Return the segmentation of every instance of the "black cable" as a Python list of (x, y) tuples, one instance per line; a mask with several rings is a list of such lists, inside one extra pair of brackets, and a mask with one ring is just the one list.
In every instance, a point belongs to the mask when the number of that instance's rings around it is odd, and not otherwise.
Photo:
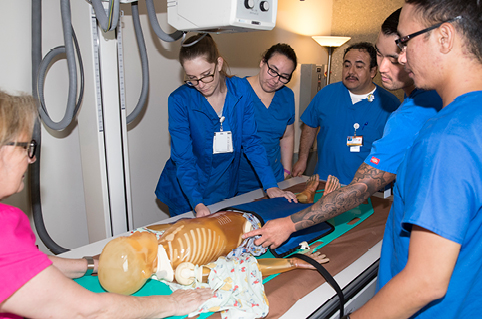
[(336, 292), (339, 298), (340, 302), (340, 318), (344, 316), (344, 308), (345, 302), (343, 293), (341, 289), (336, 281), (326, 269), (319, 263), (315, 260), (308, 256), (301, 254), (297, 253), (289, 256), (291, 258), (297, 258), (305, 261), (309, 263), (315, 267), (319, 273), (323, 276), (326, 281)]
[[(29, 168), (30, 193), (34, 223), (38, 234), (44, 244), (55, 254), (57, 254), (68, 251), (68, 250), (56, 244), (49, 235), (45, 227), (43, 220), (41, 207), (40, 184), (41, 132), (41, 127), (39, 119), (37, 119), (34, 126), (33, 137), (37, 142), (37, 161), (31, 164)], [(32, 94), (34, 97), (38, 96), (37, 88), (38, 70), (42, 59), (41, 34), (41, 8), (42, 10), (41, 0), (32, 0), (32, 74)]]

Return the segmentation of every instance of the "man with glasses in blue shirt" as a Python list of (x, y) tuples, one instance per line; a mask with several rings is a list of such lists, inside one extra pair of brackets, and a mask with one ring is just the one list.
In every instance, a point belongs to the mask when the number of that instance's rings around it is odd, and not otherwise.
[(370, 152), (373, 142), (381, 138), (385, 124), (390, 114), (398, 108), (400, 101), (392, 94), (372, 82), (377, 72), (376, 50), (371, 43), (362, 42), (353, 45), (346, 49), (343, 57), (342, 81), (327, 86), (317, 93), (301, 117), (304, 124), (300, 141), (299, 158), (292, 171), (292, 176), (299, 176), (304, 173), (310, 148), (313, 144), (317, 130), (320, 129), (317, 140), (318, 160), (315, 170), (321, 180), (326, 180), (330, 174), (338, 177), (341, 184), (350, 184), (358, 168)]
[(437, 90), (443, 101), (443, 109), (425, 124), (398, 170), (393, 206), (387, 221), (381, 254), (377, 294), (363, 307), (349, 316), (353, 319), (366, 318), (475, 318), (480, 316), (482, 273), (482, 139), (480, 132), (482, 125), (482, 32), (482, 2), (477, 0), (407, 0), (401, 13), (398, 29), (401, 38), (396, 42), (403, 51), (399, 58), (417, 87)]

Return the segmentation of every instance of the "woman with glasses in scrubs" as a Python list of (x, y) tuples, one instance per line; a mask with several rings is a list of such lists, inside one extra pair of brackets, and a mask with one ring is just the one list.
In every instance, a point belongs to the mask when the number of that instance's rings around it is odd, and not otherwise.
[(240, 160), (242, 155), (242, 149), (252, 164), (269, 198), (282, 197), (296, 201), (294, 193), (282, 191), (278, 188), (276, 179), (269, 165), (265, 150), (257, 133), (253, 107), (253, 97), (247, 80), (226, 75), (227, 65), (219, 53), (216, 44), (210, 35), (199, 34), (187, 39), (180, 51), (179, 58), (186, 75), (185, 85), (181, 86), (170, 95), (168, 100), (169, 116), (169, 130), (171, 137), (171, 157), (167, 162), (162, 172), (155, 192), (160, 201), (168, 205), (171, 217), (193, 210), (198, 218), (211, 213), (207, 206), (234, 196), (238, 189)]
[[(278, 43), (267, 50), (263, 55), (260, 65), (260, 70), (257, 75), (245, 78), (250, 86), (253, 96), (255, 117), (257, 125), (258, 133), (266, 150), (269, 162), (278, 183), (291, 174), (294, 143), (295, 104), (293, 91), (284, 85), (291, 81), (292, 74), (297, 65), (297, 58), (295, 52), (288, 44)], [(247, 156), (243, 155), (241, 159), (240, 170), (240, 182), (237, 194), (245, 193), (260, 188), (262, 184)]]
[[(27, 215), (17, 208), (0, 202), (0, 319), (41, 318), (84, 318), (88, 317), (105, 318), (163, 318), (169, 316), (187, 314), (199, 308), (203, 302), (212, 297), (213, 291), (204, 289), (175, 292), (169, 296), (134, 297), (108, 293), (98, 294), (87, 290), (70, 279), (97, 272), (98, 262), (90, 257), (75, 259), (67, 259), (54, 256), (48, 256), (39, 250), (35, 244), (36, 238), (31, 228)], [(35, 162), (36, 143), (32, 138), (32, 132), (37, 115), (35, 101), (30, 95), (14, 96), (0, 91), (0, 201), (23, 190), (24, 186), (24, 178), (28, 165)]]

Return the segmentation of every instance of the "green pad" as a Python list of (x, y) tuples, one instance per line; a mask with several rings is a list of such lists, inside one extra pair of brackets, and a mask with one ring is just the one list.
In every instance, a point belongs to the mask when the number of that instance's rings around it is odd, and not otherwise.
[[(322, 243), (317, 246), (316, 251), (342, 235), (359, 224), (374, 213), (370, 198), (367, 204), (362, 204), (355, 208), (326, 221), (335, 227), (335, 230), (326, 236), (312, 243), (313, 246), (316, 243)], [(322, 196), (323, 191), (316, 191), (314, 202), (318, 201)], [(257, 259), (268, 258), (274, 258), (270, 251), (261, 256)], [(263, 283), (265, 283), (279, 275), (280, 274), (276, 274), (270, 276), (263, 279)], [(292, 253), (293, 254), (298, 253), (302, 253), (302, 250), (299, 250)], [(284, 258), (290, 258), (288, 256)]]

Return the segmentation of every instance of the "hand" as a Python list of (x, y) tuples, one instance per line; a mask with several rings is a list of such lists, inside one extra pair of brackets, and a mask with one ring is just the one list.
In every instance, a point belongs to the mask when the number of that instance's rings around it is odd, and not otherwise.
[(292, 169), (291, 173), (293, 177), (301, 176), (304, 172), (306, 170), (307, 162), (306, 160), (298, 160), (294, 165)]
[(294, 201), (293, 202), (297, 203), (298, 201), (295, 195), (291, 192), (282, 190), (277, 187), (267, 188), (266, 192), (269, 198), (274, 198), (283, 197), (287, 199), (290, 202)]
[(188, 314), (195, 311), (199, 309), (202, 304), (209, 299), (213, 297), (213, 292), (211, 289), (203, 288), (195, 289), (182, 290), (180, 289), (175, 291), (169, 296), (175, 308), (174, 311), (174, 316), (179, 316)]
[(195, 206), (196, 217), (201, 217), (206, 216), (211, 214), (211, 213), (208, 207), (203, 204), (204, 203), (200, 203)]
[(255, 240), (255, 245), (261, 245), (266, 248), (271, 248), (273, 249), (278, 247), (288, 239), (291, 234), (295, 231), (294, 223), (291, 221), (290, 217), (286, 217), (268, 221), (262, 228), (243, 234), (243, 239), (251, 237), (260, 235), (261, 237)]

